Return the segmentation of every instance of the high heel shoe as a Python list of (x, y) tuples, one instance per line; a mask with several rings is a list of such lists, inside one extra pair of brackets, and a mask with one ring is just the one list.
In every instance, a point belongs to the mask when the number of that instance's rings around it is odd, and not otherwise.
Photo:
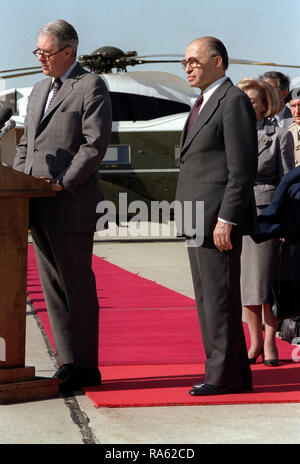
[(261, 354), (263, 362), (264, 360), (264, 351), (263, 347), (262, 347), (256, 356), (251, 358), (248, 358), (250, 366), (251, 365), (252, 365), (256, 363), (257, 359)]
[(274, 356), (269, 359), (264, 359), (264, 365), (268, 367), (275, 367), (279, 366), (278, 356), (278, 352), (277, 348), (276, 348), (271, 356)]
[(277, 358), (276, 359), (264, 360), (264, 365), (268, 367), (275, 367), (279, 366), (279, 362)]

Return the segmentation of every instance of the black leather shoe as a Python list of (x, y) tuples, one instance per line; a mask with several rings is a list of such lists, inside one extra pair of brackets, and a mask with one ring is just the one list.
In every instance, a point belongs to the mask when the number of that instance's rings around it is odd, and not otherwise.
[[(244, 383), (240, 386), (238, 386), (241, 390), (242, 391), (246, 392), (247, 391), (252, 391), (252, 383), (250, 382), (246, 382), (248, 383)], [(192, 385), (192, 388), (197, 390), (198, 389), (202, 387), (203, 383), (196, 383)], [(208, 385), (210, 384), (205, 384)]]
[(65, 375), (65, 371), (63, 371), (63, 379), (61, 376), (62, 381), (59, 386), (59, 391), (62, 393), (67, 393), (79, 390), (83, 387), (94, 386), (101, 385), (101, 375), (98, 368), (78, 368), (74, 367), (68, 369), (67, 375)]
[(244, 391), (243, 386), (238, 385), (229, 387), (212, 385), (205, 383), (201, 384), (197, 384), (193, 385), (193, 389), (189, 391), (189, 394), (193, 396), (200, 396), (219, 395), (233, 393), (240, 393)]
[(252, 386), (252, 382), (247, 382), (249, 383), (243, 383), (241, 386), (242, 392), (248, 392), (252, 391), (253, 387)]
[(73, 368), (74, 368), (74, 364), (64, 364), (59, 367), (59, 368), (55, 373), (53, 376), (53, 379), (58, 379), (62, 380), (68, 376)]

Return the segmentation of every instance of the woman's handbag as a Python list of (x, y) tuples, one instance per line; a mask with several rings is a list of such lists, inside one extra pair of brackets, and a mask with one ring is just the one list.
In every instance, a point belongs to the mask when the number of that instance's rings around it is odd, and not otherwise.
[(281, 241), (279, 251), (279, 256), (278, 277), (272, 289), (273, 297), (273, 304), (271, 309), (271, 313), (276, 319), (281, 320), (300, 316), (300, 243), (290, 244)]
[(286, 319), (282, 322), (279, 333), (279, 336), (281, 339), (290, 343), (295, 343), (300, 344), (300, 317), (295, 317), (297, 318), (292, 318)]

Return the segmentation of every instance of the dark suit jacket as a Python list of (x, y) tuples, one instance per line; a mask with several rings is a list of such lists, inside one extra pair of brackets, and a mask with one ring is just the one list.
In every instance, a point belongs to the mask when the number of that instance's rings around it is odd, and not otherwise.
[(258, 243), (274, 238), (283, 238), (287, 239), (289, 243), (296, 243), (300, 241), (300, 166), (298, 166), (282, 177), (281, 181), (276, 190), (272, 201), (262, 212), (258, 217), (259, 225), (258, 229), (255, 234), (252, 235), (253, 240)]
[(97, 219), (96, 210), (97, 203), (103, 199), (98, 170), (101, 161), (105, 155), (111, 132), (111, 106), (108, 91), (104, 82), (99, 76), (85, 71), (78, 63), (63, 85), (51, 107), (43, 118), (43, 113), (52, 82), (51, 78), (40, 81), (34, 87), (29, 99), (24, 128), (24, 134), (17, 149), (14, 165), (14, 169), (36, 176), (45, 176), (58, 182), (64, 187), (64, 191), (57, 193), (55, 198), (31, 200), (31, 222), (43, 224), (53, 230), (70, 231), (94, 231)]
[(182, 203), (186, 201), (204, 201), (204, 236), (211, 236), (213, 232), (218, 217), (237, 224), (247, 233), (255, 227), (256, 215), (254, 205), (253, 184), (256, 177), (258, 149), (257, 144), (256, 116), (251, 103), (246, 94), (232, 84), (231, 80), (227, 79), (216, 90), (204, 106), (186, 138), (184, 128), (181, 144), (181, 164), (177, 187), (176, 199)]

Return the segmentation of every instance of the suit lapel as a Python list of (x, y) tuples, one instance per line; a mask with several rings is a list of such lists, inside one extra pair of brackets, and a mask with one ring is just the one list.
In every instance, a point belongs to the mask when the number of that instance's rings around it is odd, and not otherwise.
[(66, 97), (72, 90), (72, 81), (68, 79), (64, 82), (64, 83), (52, 104), (50, 108), (48, 109), (41, 122), (54, 112), (59, 105)]
[(44, 80), (42, 89), (40, 91), (39, 101), (37, 104), (36, 112), (35, 113), (35, 130), (37, 131), (38, 128), (43, 118), (43, 114), (46, 103), (50, 90), (52, 82), (51, 78), (49, 79)]
[(272, 140), (271, 136), (275, 133), (275, 128), (272, 123), (270, 126), (267, 122), (266, 122), (263, 127), (263, 128), (262, 132), (258, 135), (258, 155), (261, 155), (262, 152), (272, 144)]
[(41, 119), (39, 119), (40, 125), (45, 124), (47, 120), (51, 117), (63, 100), (73, 91), (73, 87), (76, 82), (82, 77), (82, 75), (88, 73), (78, 64), (73, 70), (70, 75), (65, 81), (51, 106), (44, 116), (41, 118), (50, 90), (52, 80), (50, 80), (50, 84), (48, 83), (46, 90), (46, 94), (43, 98), (42, 107), (41, 111), (39, 114)]
[(185, 125), (183, 132), (182, 141), (182, 154), (190, 144), (193, 139), (216, 110), (219, 106), (219, 102), (224, 96), (229, 88), (233, 85), (231, 80), (228, 77), (215, 91), (209, 99), (201, 110), (191, 129), (186, 138), (185, 137), (186, 130), (188, 118)]

